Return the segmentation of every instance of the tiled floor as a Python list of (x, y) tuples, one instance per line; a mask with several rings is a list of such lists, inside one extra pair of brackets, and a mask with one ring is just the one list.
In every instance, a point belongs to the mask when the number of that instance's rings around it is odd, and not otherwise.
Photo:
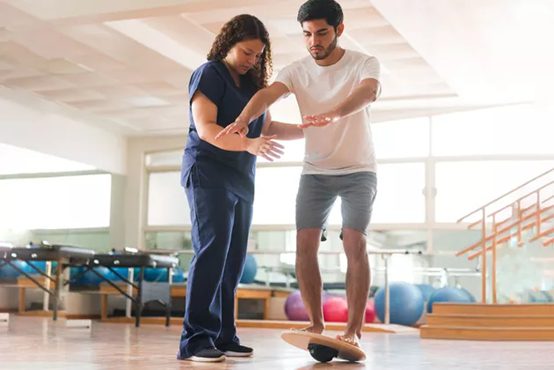
[(290, 346), (280, 339), (280, 330), (247, 328), (238, 330), (242, 343), (255, 347), (255, 356), (249, 359), (230, 359), (218, 364), (201, 364), (175, 360), (175, 356), (180, 331), (179, 327), (166, 328), (158, 325), (144, 325), (137, 330), (133, 325), (93, 322), (92, 330), (67, 328), (63, 320), (55, 323), (50, 318), (30, 318), (11, 315), (9, 324), (0, 324), (0, 369), (75, 369), (79, 370), (98, 369), (252, 369), (261, 370), (272, 369), (355, 368), (380, 369), (489, 369), (493, 370), (516, 369), (554, 369), (552, 354), (554, 347), (553, 342), (482, 342), (423, 340), (414, 334), (397, 334), (365, 333), (361, 343), (368, 357), (365, 362), (357, 364), (338, 362), (323, 364), (315, 363), (307, 353)]

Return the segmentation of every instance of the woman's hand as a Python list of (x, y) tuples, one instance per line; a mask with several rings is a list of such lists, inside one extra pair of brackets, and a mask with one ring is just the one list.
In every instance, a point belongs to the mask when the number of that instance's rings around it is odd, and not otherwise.
[(277, 136), (273, 135), (274, 136), (261, 136), (257, 138), (247, 139), (246, 149), (249, 153), (254, 155), (263, 157), (269, 161), (280, 158), (284, 152), (283, 151), (284, 147), (273, 139)]

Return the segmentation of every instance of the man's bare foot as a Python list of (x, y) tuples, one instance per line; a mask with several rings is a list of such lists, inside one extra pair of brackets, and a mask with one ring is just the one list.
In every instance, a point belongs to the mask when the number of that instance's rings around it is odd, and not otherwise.
[(337, 335), (336, 338), (337, 339), (344, 342), (354, 346), (359, 347), (358, 337), (357, 339), (356, 336), (348, 335), (344, 334), (346, 335)]
[(312, 333), (321, 334), (324, 330), (324, 326), (322, 325), (312, 325), (305, 328), (298, 329), (294, 329), (294, 330)]

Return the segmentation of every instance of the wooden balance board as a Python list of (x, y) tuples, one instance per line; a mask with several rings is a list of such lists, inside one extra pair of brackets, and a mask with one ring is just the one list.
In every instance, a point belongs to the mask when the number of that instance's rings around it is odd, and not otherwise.
[(300, 331), (286, 331), (281, 334), (282, 339), (288, 343), (298, 348), (309, 351), (310, 355), (316, 360), (322, 362), (326, 362), (331, 361), (334, 357), (352, 362), (362, 361), (365, 360), (366, 356), (363, 350), (358, 347), (324, 335)]

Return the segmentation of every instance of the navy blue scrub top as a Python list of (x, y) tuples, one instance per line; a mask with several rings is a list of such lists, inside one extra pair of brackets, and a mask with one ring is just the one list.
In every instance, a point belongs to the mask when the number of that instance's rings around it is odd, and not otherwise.
[[(189, 85), (189, 113), (190, 121), (189, 134), (183, 157), (181, 175), (181, 182), (183, 186), (188, 186), (192, 181), (194, 186), (206, 188), (223, 188), (235, 194), (248, 202), (253, 202), (256, 156), (244, 151), (228, 151), (220, 149), (200, 139), (196, 129), (192, 112), (192, 98), (197, 91), (201, 92), (217, 106), (217, 124), (225, 127), (235, 121), (257, 89), (245, 76), (241, 76), (241, 86), (237, 87), (225, 65), (219, 61), (209, 61), (193, 72)], [(255, 138), (260, 136), (265, 116), (265, 113), (254, 121), (250, 123), (248, 137)]]

